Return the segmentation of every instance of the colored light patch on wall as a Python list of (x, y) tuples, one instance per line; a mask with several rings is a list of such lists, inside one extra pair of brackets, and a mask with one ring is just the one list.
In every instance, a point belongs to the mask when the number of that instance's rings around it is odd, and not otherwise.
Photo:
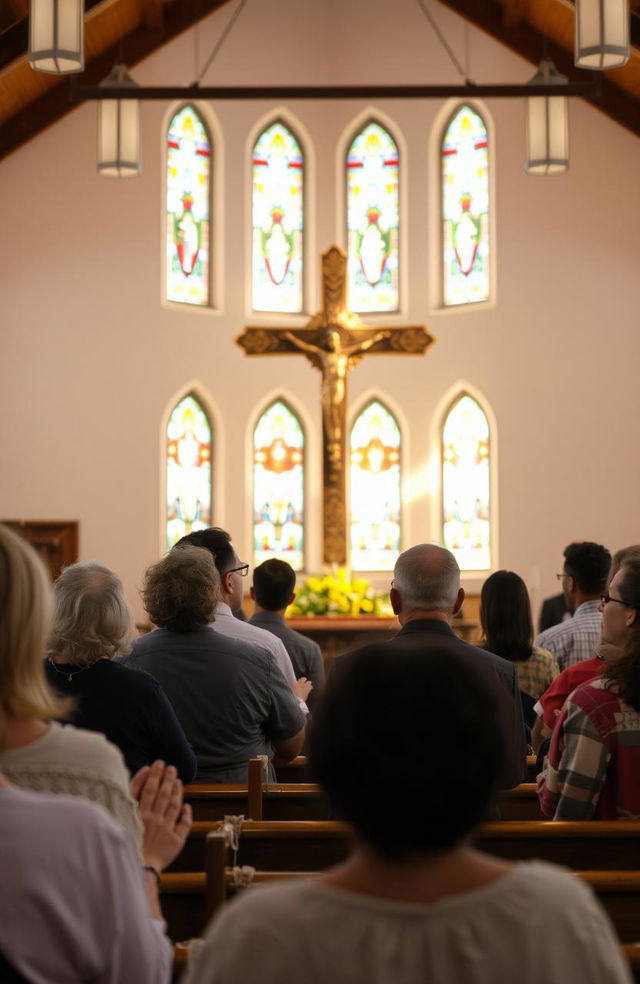
[(399, 161), (398, 148), (389, 133), (378, 123), (371, 121), (357, 135), (349, 147), (346, 163), (347, 228), (348, 238), (348, 305), (354, 311), (364, 313), (394, 311), (399, 309)]
[(476, 400), (465, 394), (452, 407), (445, 421), (442, 437), (442, 500), (444, 545), (455, 555), (461, 570), (470, 571), (491, 569), (490, 431), (486, 415)]
[(359, 415), (351, 429), (350, 450), (350, 518), (351, 568), (360, 571), (392, 570), (401, 547), (401, 474), (400, 465), (401, 443), (400, 430), (394, 416), (377, 400), (371, 402)]
[(206, 128), (194, 107), (185, 106), (172, 118), (167, 135), (166, 171), (166, 300), (203, 306), (209, 304), (209, 283), (211, 168), (212, 149)]
[(168, 550), (182, 537), (193, 531), (211, 526), (212, 478), (212, 431), (206, 414), (194, 396), (188, 395), (177, 404), (170, 415), (166, 436), (166, 545)]
[(276, 122), (263, 131), (254, 146), (252, 159), (253, 177), (252, 303), (254, 310), (287, 313), (297, 313), (303, 311), (304, 166), (304, 160), (300, 145), (291, 131), (281, 122)]
[(489, 165), (487, 129), (481, 116), (468, 106), (462, 106), (455, 114), (447, 127), (441, 147), (443, 258), (443, 302), (445, 306), (470, 304), (488, 300), (490, 293), (489, 192)]
[(278, 400), (269, 406), (261, 416), (254, 431), (254, 564), (258, 564), (273, 557), (285, 560), (297, 571), (304, 567), (304, 435), (299, 419), (282, 400)]

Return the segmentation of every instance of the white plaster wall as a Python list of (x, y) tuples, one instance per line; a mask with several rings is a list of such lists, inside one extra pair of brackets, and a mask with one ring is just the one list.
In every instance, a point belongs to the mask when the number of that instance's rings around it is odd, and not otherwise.
[[(250, 133), (271, 105), (258, 101), (214, 106), (223, 139), (218, 215), (222, 217), (219, 310), (205, 312), (161, 304), (163, 103), (143, 105), (143, 175), (121, 182), (98, 177), (95, 168), (95, 106), (84, 105), (0, 164), (0, 210), (5, 230), (0, 243), (0, 515), (10, 518), (80, 520), (82, 559), (100, 559), (120, 572), (137, 615), (142, 570), (159, 556), (161, 519), (160, 430), (171, 400), (190, 382), (198, 382), (225, 434), (217, 449), (215, 522), (232, 531), (240, 556), (250, 555), (250, 486), (246, 465), (251, 422), (269, 394), (282, 390), (302, 409), (309, 428), (309, 531), (309, 568), (320, 569), (320, 447), (319, 376), (302, 358), (248, 360), (232, 342), (246, 323), (269, 323), (269, 318), (247, 318), (244, 279), (249, 248), (246, 150)], [(593, 538), (614, 548), (640, 539), (637, 508), (640, 479), (636, 432), (640, 401), (637, 377), (640, 292), (637, 263), (639, 141), (581, 101), (571, 103), (571, 171), (544, 179), (525, 175), (523, 104), (492, 99), (487, 105), (495, 127), (497, 267), (497, 304), (480, 310), (438, 312), (429, 275), (438, 249), (437, 217), (429, 206), (429, 177), (436, 169), (429, 129), (442, 111), (441, 102), (376, 103), (394, 122), (407, 149), (404, 166), (409, 277), (402, 317), (426, 324), (438, 340), (424, 359), (372, 357), (359, 364), (349, 381), (352, 406), (375, 389), (401, 409), (408, 426), (406, 544), (434, 536), (437, 530), (434, 417), (443, 397), (461, 379), (487, 397), (498, 424), (499, 564), (522, 572), (536, 600), (553, 591), (562, 548), (571, 539)], [(396, 0), (391, 18), (385, 0), (270, 0), (248, 5), (206, 81), (212, 84), (456, 81), (456, 76), (412, 0)], [(313, 180), (308, 188), (310, 227), (309, 311), (317, 310), (319, 255), (329, 244), (343, 243), (335, 151), (352, 120), (367, 107), (363, 102), (297, 103), (289, 105), (313, 141)], [(534, 69), (470, 27), (471, 73), (476, 81), (525, 81)], [(194, 35), (190, 31), (133, 71), (139, 82), (188, 84), (194, 76)], [(434, 4), (433, 12), (460, 54), (465, 27), (455, 15)], [(207, 52), (229, 15), (227, 8), (200, 27), (200, 51)]]

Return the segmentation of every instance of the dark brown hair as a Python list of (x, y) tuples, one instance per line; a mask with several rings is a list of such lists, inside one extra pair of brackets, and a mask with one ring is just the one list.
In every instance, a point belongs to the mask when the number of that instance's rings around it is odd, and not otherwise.
[(210, 552), (203, 548), (185, 545), (175, 547), (161, 560), (146, 571), (143, 598), (144, 607), (155, 626), (179, 633), (189, 632), (213, 620), (215, 609), (220, 599), (220, 578)]
[(481, 590), (480, 617), (484, 638), (481, 645), (489, 651), (513, 662), (526, 661), (532, 655), (533, 627), (529, 595), (525, 583), (519, 575), (513, 572), (503, 570), (496, 572), (485, 581)]

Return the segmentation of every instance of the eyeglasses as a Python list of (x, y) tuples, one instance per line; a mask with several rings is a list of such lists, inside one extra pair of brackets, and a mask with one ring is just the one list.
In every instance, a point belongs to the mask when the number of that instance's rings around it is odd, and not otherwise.
[(609, 602), (613, 602), (618, 603), (626, 607), (636, 607), (625, 602), (621, 599), (614, 598), (608, 594), (602, 595), (600, 600), (603, 607)]
[(249, 570), (249, 564), (245, 564), (241, 566), (230, 570), (224, 573), (231, 573), (238, 572), (243, 577), (247, 577)]
[(556, 573), (556, 579), (561, 582), (563, 578), (570, 576), (570, 575), (565, 572), (561, 573)]

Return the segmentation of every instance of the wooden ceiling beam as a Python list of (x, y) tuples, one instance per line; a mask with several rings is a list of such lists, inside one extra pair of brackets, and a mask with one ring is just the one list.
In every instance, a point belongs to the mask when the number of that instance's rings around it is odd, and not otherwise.
[[(161, 19), (156, 8), (156, 0), (143, 0), (138, 10), (138, 26), (96, 54), (87, 61), (85, 72), (74, 77), (79, 82), (90, 85), (98, 83), (108, 75), (118, 57), (121, 43), (127, 66), (134, 66), (217, 9), (227, 4), (230, 0), (171, 0), (163, 6)], [(0, 127), (0, 161), (49, 126), (61, 119), (78, 105), (69, 99), (69, 79), (62, 76), (46, 76), (47, 80), (56, 79), (55, 84), (9, 118)], [(124, 19), (131, 19), (133, 0), (116, 0), (105, 6), (105, 12), (112, 18), (120, 5)], [(14, 67), (16, 74), (24, 72), (24, 58), (26, 51), (26, 26), (18, 25), (23, 27), (22, 49)], [(12, 66), (7, 66), (0, 81), (6, 83), (12, 71)], [(86, 0), (85, 9), (99, 5), (100, 0)], [(101, 16), (98, 9), (92, 19), (92, 30)]]
[[(545, 35), (524, 21), (512, 24), (505, 16), (505, 4), (494, 0), (438, 0), (444, 5), (460, 15), (514, 52), (536, 65), (540, 62), (545, 45)], [(617, 86), (607, 74), (603, 72), (601, 94), (598, 99), (591, 98), (587, 100), (593, 107), (605, 113), (635, 134), (640, 136), (640, 102), (630, 93)], [(559, 70), (568, 77), (577, 80), (586, 76), (573, 65), (573, 53), (547, 36), (546, 41), (547, 51)]]

